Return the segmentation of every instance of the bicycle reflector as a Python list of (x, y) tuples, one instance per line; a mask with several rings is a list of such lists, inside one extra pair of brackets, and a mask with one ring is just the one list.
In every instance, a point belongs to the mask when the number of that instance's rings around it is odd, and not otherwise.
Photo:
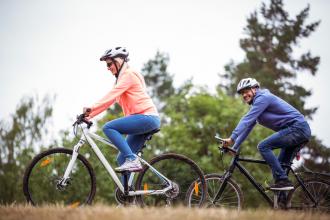
[(198, 184), (196, 181), (194, 187), (195, 195), (198, 196), (199, 188)]
[(146, 182), (144, 185), (144, 191), (147, 191), (148, 189), (148, 184)]
[(301, 156), (299, 151), (296, 155), (296, 160), (299, 161)]
[(47, 158), (41, 162), (40, 167), (44, 167), (51, 163), (52, 161), (51, 160), (53, 159), (49, 158)]

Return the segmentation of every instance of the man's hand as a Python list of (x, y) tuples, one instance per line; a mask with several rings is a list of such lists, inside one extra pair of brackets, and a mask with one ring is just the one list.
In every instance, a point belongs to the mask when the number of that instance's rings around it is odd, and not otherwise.
[(224, 143), (224, 147), (228, 147), (234, 144), (234, 141), (230, 138), (225, 138), (227, 139), (223, 139)]

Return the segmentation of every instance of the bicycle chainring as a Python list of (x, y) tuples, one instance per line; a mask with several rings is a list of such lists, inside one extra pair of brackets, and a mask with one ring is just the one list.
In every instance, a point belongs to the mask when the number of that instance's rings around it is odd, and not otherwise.
[(124, 195), (124, 193), (117, 187), (115, 190), (115, 198), (116, 202), (120, 205), (123, 205), (134, 204), (135, 200), (135, 197), (133, 196), (128, 196)]
[(172, 182), (172, 188), (165, 193), (166, 196), (172, 199), (176, 198), (179, 194), (180, 192), (180, 188), (178, 184), (174, 182)]

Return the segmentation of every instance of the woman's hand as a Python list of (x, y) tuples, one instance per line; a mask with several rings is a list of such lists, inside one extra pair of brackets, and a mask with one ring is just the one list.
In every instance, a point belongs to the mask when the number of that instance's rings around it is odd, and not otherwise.
[(83, 112), (86, 118), (87, 117), (88, 117), (91, 112), (91, 108), (85, 107), (83, 108)]

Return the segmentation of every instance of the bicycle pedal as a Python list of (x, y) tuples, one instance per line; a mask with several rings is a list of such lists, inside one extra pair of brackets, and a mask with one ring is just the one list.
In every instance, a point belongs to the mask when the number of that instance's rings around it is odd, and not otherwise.
[(275, 188), (276, 189), (272, 188), (267, 189), (270, 190), (274, 192), (289, 191), (293, 190), (295, 188), (293, 187), (286, 187), (282, 188), (277, 188), (279, 189)]

